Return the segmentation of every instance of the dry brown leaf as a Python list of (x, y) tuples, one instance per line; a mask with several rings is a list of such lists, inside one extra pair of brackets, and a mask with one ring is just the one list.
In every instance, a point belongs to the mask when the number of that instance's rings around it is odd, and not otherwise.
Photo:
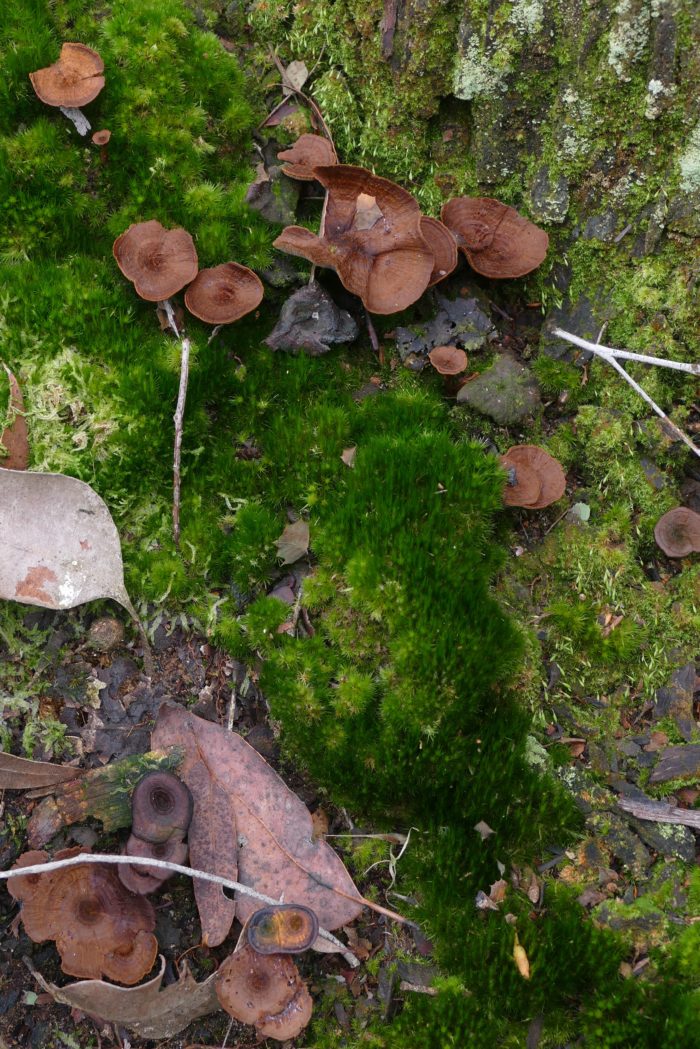
[(27, 424), (23, 413), (24, 409), (23, 397), (18, 383), (14, 375), (7, 366), (3, 364), (9, 383), (10, 394), (9, 403), (9, 423), (5, 430), (0, 434), (0, 466), (6, 469), (17, 470), (26, 470), (29, 462), (29, 445)]
[(324, 837), (329, 831), (329, 819), (328, 815), (323, 808), (319, 806), (311, 815), (311, 819), (313, 828), (313, 834), (315, 839)]
[(157, 976), (146, 983), (134, 988), (123, 988), (98, 980), (79, 981), (60, 988), (46, 980), (35, 970), (31, 969), (36, 979), (55, 1001), (80, 1010), (105, 1022), (117, 1023), (145, 1039), (163, 1040), (172, 1038), (191, 1024), (194, 1020), (218, 1010), (220, 1006), (215, 990), (216, 972), (201, 983), (196, 983), (186, 963), (181, 966), (178, 980), (162, 990), (161, 985), (165, 969), (165, 959), (161, 957), (161, 969)]
[(49, 787), (55, 784), (79, 778), (82, 774), (81, 770), (48, 762), (34, 761), (4, 753), (0, 753), (0, 789), (17, 789), (28, 790)]
[(342, 450), (341, 458), (344, 464), (350, 468), (354, 468), (357, 448), (355, 445)]
[(513, 953), (513, 957), (519, 972), (524, 979), (530, 979), (530, 966), (528, 957), (525, 950), (520, 944), (516, 932)]
[[(193, 794), (194, 812), (189, 834), (192, 865), (229, 877), (220, 867), (221, 837), (213, 865), (202, 865), (192, 843), (201, 822), (212, 822), (208, 806), (208, 781), (230, 799), (230, 807), (235, 812), (238, 840), (238, 881), (272, 898), (309, 907), (316, 913), (320, 926), (331, 931), (357, 918), (364, 902), (340, 859), (323, 840), (313, 840), (313, 826), (308, 809), (257, 752), (238, 735), (200, 718), (173, 704), (163, 704), (151, 739), (155, 749), (180, 748), (186, 754), (178, 772)], [(246, 896), (236, 895), (236, 916), (243, 924), (260, 906), (259, 902)], [(208, 926), (208, 912), (198, 895), (197, 900), (203, 929)], [(199, 770), (196, 781), (190, 774), (192, 768)], [(328, 941), (317, 941), (316, 948)]]
[(502, 902), (505, 898), (507, 887), (507, 882), (501, 878), (490, 886), (489, 896), (493, 903), (498, 904)]
[(107, 506), (92, 488), (78, 479), (58, 474), (30, 473), (0, 469), (0, 598), (52, 609), (67, 609), (96, 599), (111, 598), (121, 604), (138, 620), (125, 588), (119, 536)]
[(308, 552), (310, 539), (309, 526), (305, 520), (299, 519), (298, 521), (288, 524), (280, 537), (276, 542), (278, 555), (282, 560), (282, 564), (290, 564), (295, 562)]

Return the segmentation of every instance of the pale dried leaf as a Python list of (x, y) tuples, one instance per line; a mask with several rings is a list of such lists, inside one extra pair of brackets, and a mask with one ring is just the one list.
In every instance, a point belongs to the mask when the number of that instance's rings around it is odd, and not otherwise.
[(119, 536), (106, 504), (90, 486), (75, 478), (57, 474), (17, 472), (0, 468), (0, 598), (52, 609), (67, 609), (96, 599), (111, 598), (123, 605), (136, 620), (136, 615), (125, 588)]
[(304, 61), (295, 60), (288, 65), (285, 70), (283, 76), (283, 90), (285, 95), (289, 95), (294, 91), (301, 90), (308, 79), (309, 73), (307, 66)]
[(520, 944), (516, 933), (513, 954), (513, 958), (520, 974), (525, 979), (530, 979), (530, 969), (529, 960), (525, 950)]
[(7, 366), (3, 364), (4, 369), (8, 377), (10, 394), (9, 401), (8, 425), (0, 435), (0, 466), (6, 469), (17, 470), (27, 470), (30, 455), (27, 424), (23, 413), (24, 409), (23, 397), (18, 383), (14, 375)]
[(485, 910), (490, 910), (497, 911), (499, 906), (482, 890), (478, 890), (475, 900), (475, 904), (478, 909)]
[(309, 526), (305, 520), (300, 519), (298, 521), (288, 524), (280, 537), (276, 542), (278, 557), (282, 559), (282, 564), (290, 564), (296, 562), (308, 552), (310, 539)]
[(493, 903), (497, 904), (503, 901), (505, 898), (507, 887), (507, 882), (501, 878), (490, 886), (489, 896)]
[(47, 762), (34, 761), (2, 752), (0, 756), (0, 789), (17, 789), (28, 790), (48, 787), (58, 783), (76, 779), (83, 775), (80, 770)]
[(161, 970), (155, 978), (137, 987), (124, 988), (98, 980), (79, 981), (60, 988), (46, 980), (33, 970), (36, 979), (55, 1001), (80, 1010), (105, 1022), (117, 1023), (144, 1039), (163, 1040), (172, 1038), (197, 1019), (221, 1009), (215, 990), (216, 972), (200, 984), (195, 981), (186, 963), (181, 966), (178, 981), (161, 990), (162, 981), (165, 970), (165, 960), (161, 955)]
[(355, 445), (342, 450), (341, 458), (344, 464), (350, 468), (353, 468), (355, 463), (357, 448)]
[(378, 205), (375, 197), (364, 193), (360, 193), (357, 198), (355, 215), (352, 228), (358, 231), (368, 230), (373, 227), (378, 220), (384, 217), (382, 212)]
[(474, 828), (479, 834), (483, 840), (485, 840), (490, 836), (495, 833), (493, 829), (483, 820), (477, 823)]

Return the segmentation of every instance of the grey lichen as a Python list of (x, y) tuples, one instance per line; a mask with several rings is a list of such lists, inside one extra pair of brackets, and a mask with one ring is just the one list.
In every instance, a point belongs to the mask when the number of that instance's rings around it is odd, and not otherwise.
[(609, 35), (608, 50), (608, 62), (620, 80), (627, 81), (631, 80), (630, 67), (643, 56), (649, 37), (651, 13), (648, 0), (620, 0), (615, 9), (615, 21)]

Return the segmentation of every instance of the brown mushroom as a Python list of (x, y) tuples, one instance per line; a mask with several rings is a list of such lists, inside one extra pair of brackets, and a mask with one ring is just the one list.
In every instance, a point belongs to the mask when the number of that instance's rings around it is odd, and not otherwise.
[(663, 515), (658, 521), (654, 530), (655, 541), (665, 554), (670, 557), (684, 557), (694, 552), (700, 552), (700, 514), (687, 507), (676, 507)]
[(306, 133), (301, 135), (291, 148), (278, 152), (278, 159), (285, 162), (282, 168), (282, 172), (289, 177), (305, 181), (312, 181), (316, 177), (313, 171), (314, 167), (336, 165), (338, 161), (333, 145), (329, 139), (319, 135)]
[(458, 260), (458, 252), (457, 243), (453, 234), (441, 221), (427, 216), (422, 216), (420, 223), (421, 232), (423, 237), (434, 256), (434, 265), (428, 287), (433, 286), (448, 276), (456, 268)]
[[(158, 944), (154, 935), (155, 913), (149, 900), (128, 893), (112, 869), (105, 865), (83, 864), (50, 872), (11, 879), (8, 884), (11, 894), (22, 903), (21, 918), (27, 934), (33, 941), (55, 940), (64, 972), (73, 976), (90, 979), (108, 978), (127, 985), (137, 984), (152, 967), (157, 956)], [(18, 867), (49, 860), (45, 852), (31, 852), (19, 858)], [(89, 849), (70, 849), (58, 853), (56, 858), (63, 859)]]
[(459, 246), (476, 272), (491, 278), (516, 278), (525, 275), (538, 267), (546, 256), (549, 239), (547, 233), (522, 216), (513, 208), (491, 198), (460, 197), (448, 201), (442, 208), (442, 220), (455, 236)]
[(226, 958), (217, 972), (216, 991), (220, 1004), (230, 1015), (244, 1023), (253, 1024), (263, 1036), (283, 1041), (297, 1036), (309, 1022), (312, 1009), (312, 1000), (295, 964), (287, 954), (260, 955), (247, 944)]
[(254, 913), (247, 924), (247, 937), (249, 945), (257, 952), (263, 954), (272, 954), (279, 953), (288, 954), (301, 953), (311, 947), (318, 935), (318, 919), (311, 909), (302, 905), (280, 905), (262, 908)]
[[(175, 837), (161, 843), (148, 842), (131, 833), (123, 850), (125, 855), (146, 858), (151, 858), (178, 864), (184, 864), (187, 858), (188, 846), (182, 839)], [(172, 877), (172, 872), (155, 866), (137, 865), (125, 865), (118, 866), (118, 875), (123, 885), (130, 891), (141, 895), (156, 891), (162, 883)]]
[(102, 164), (106, 164), (108, 157), (107, 146), (111, 138), (111, 131), (108, 129), (102, 129), (95, 132), (92, 136), (92, 143), (100, 148), (100, 160)]
[(405, 309), (421, 296), (430, 282), (434, 266), (434, 256), (422, 234), (420, 207), (411, 194), (397, 185), (362, 168), (349, 165), (315, 167), (315, 176), (328, 191), (326, 213), (323, 233), (321, 237), (299, 227), (289, 227), (274, 241), (274, 246), (291, 254), (303, 257), (315, 264), (335, 269), (345, 288), (360, 297), (369, 313), (390, 314)]
[(29, 74), (32, 85), (39, 99), (46, 104), (54, 107), (79, 108), (94, 100), (105, 85), (104, 70), (104, 63), (97, 52), (83, 44), (66, 42), (62, 45), (60, 57), (54, 64)]
[(262, 300), (264, 292), (263, 284), (255, 273), (247, 267), (234, 262), (229, 262), (210, 268), (200, 270), (192, 284), (187, 289), (184, 296), (187, 309), (195, 316), (204, 322), (216, 325), (233, 323), (256, 308)]
[(466, 369), (468, 362), (467, 354), (463, 350), (453, 346), (437, 346), (428, 355), (432, 365), (439, 374), (449, 376), (457, 375)]
[(132, 796), (132, 833), (143, 840), (152, 843), (162, 843), (173, 837), (181, 839), (187, 831), (192, 817), (193, 803), (192, 796), (186, 784), (169, 772), (152, 772), (143, 777), (134, 789)]
[(137, 293), (143, 299), (156, 302), (165, 300), (195, 279), (198, 268), (198, 257), (192, 238), (186, 230), (179, 228), (166, 230), (156, 219), (132, 225), (114, 241), (113, 254), (122, 274), (133, 282)]
[(560, 463), (541, 447), (530, 445), (519, 445), (511, 447), (500, 459), (509, 474), (503, 497), (506, 505), (519, 506), (529, 509), (541, 509), (555, 502), (563, 496), (566, 488), (566, 478)]

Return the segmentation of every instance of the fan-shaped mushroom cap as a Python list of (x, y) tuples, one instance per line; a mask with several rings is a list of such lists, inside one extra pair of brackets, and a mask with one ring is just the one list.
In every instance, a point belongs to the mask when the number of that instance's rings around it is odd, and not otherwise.
[(267, 1036), (283, 1041), (299, 1034), (309, 1021), (311, 1014), (311, 1000), (295, 964), (289, 956), (280, 954), (260, 955), (247, 944), (226, 958), (217, 973), (216, 993), (223, 1008), (235, 1018), (245, 1023), (253, 1024)]
[(368, 311), (380, 314), (389, 314), (405, 309), (419, 298), (429, 284), (434, 266), (434, 257), (421, 232), (421, 214), (417, 201), (401, 187), (362, 168), (349, 165), (316, 167), (315, 176), (328, 191), (327, 205), (323, 237), (318, 237), (297, 227), (290, 227), (274, 242), (274, 246), (318, 264), (334, 268), (346, 289), (360, 297)]
[(302, 905), (280, 905), (263, 908), (254, 913), (247, 924), (247, 935), (250, 946), (259, 953), (266, 954), (282, 953), (287, 954), (300, 953), (310, 948), (318, 934), (318, 919), (311, 909)]
[(537, 268), (546, 256), (549, 239), (547, 233), (522, 216), (513, 208), (491, 198), (479, 198), (461, 197), (448, 201), (442, 208), (442, 220), (453, 233), (473, 269), (485, 276), (492, 278), (519, 278)]
[[(179, 864), (185, 863), (189, 846), (176, 836), (161, 843), (148, 842), (131, 833), (123, 850), (125, 855), (146, 858), (152, 858)], [(127, 889), (140, 895), (155, 891), (166, 880), (172, 876), (172, 872), (154, 866), (138, 865), (120, 865), (117, 869), (120, 880)]]
[(664, 514), (658, 521), (654, 530), (655, 539), (658, 545), (668, 557), (684, 557), (693, 552), (700, 552), (700, 514), (687, 507), (677, 507)]
[(111, 138), (111, 131), (108, 129), (102, 129), (95, 132), (92, 136), (92, 143), (98, 146), (104, 146), (108, 144)]
[(185, 293), (185, 303), (189, 311), (201, 320), (213, 324), (226, 324), (234, 322), (253, 310), (260, 304), (264, 293), (263, 284), (254, 272), (245, 266), (230, 261), (211, 268), (200, 270), (195, 279)]
[(465, 370), (468, 363), (467, 353), (455, 346), (437, 346), (428, 355), (432, 365), (439, 374), (446, 375), (456, 375)]
[(314, 167), (334, 165), (338, 162), (334, 147), (328, 139), (319, 135), (306, 133), (301, 135), (291, 148), (278, 152), (278, 159), (285, 162), (282, 168), (283, 173), (292, 178), (308, 181), (314, 180), (315, 176), (313, 171)]
[[(108, 978), (128, 985), (136, 984), (152, 967), (157, 955), (158, 945), (152, 931), (155, 926), (155, 914), (150, 902), (127, 892), (112, 869), (105, 865), (86, 864), (9, 881), (12, 894), (22, 901), (21, 918), (28, 936), (36, 942), (55, 940), (64, 973), (90, 979)], [(37, 853), (29, 853), (19, 859), (18, 867), (36, 861)], [(72, 849), (57, 853), (57, 858), (66, 858), (87, 849)]]
[(32, 85), (39, 99), (46, 104), (54, 107), (79, 108), (94, 100), (105, 85), (104, 70), (104, 63), (97, 52), (83, 44), (66, 42), (62, 45), (60, 57), (54, 64), (29, 74)]
[(147, 301), (164, 301), (196, 278), (198, 267), (198, 257), (192, 238), (186, 230), (179, 228), (166, 230), (156, 219), (132, 225), (114, 241), (113, 254), (122, 274), (134, 283), (137, 294)]
[(518, 445), (510, 448), (501, 458), (502, 465), (509, 471), (514, 470), (513, 484), (509, 481), (504, 492), (504, 501), (506, 505), (521, 506), (531, 509), (541, 509), (556, 501), (563, 496), (566, 486), (566, 478), (560, 463), (543, 449), (532, 445)]
[(152, 772), (143, 777), (134, 789), (132, 796), (132, 833), (143, 840), (152, 843), (162, 843), (173, 837), (182, 838), (188, 829), (192, 817), (193, 801), (189, 789), (177, 776), (167, 772)]
[(458, 250), (457, 243), (453, 234), (441, 221), (427, 216), (422, 216), (420, 223), (421, 232), (423, 237), (434, 256), (434, 265), (428, 287), (433, 286), (449, 275), (456, 268), (458, 260)]

